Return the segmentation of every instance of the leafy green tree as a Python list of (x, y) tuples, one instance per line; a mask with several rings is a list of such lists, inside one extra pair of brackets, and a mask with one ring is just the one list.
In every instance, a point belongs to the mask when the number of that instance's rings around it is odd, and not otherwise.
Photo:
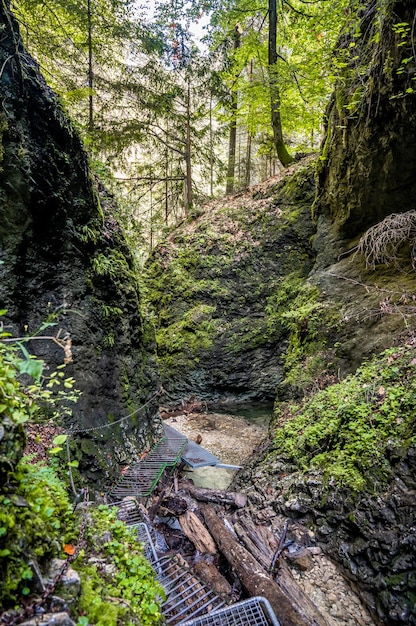
[(268, 69), (270, 96), (271, 114), (271, 121), (273, 132), (273, 140), (277, 155), (283, 166), (289, 165), (293, 160), (286, 147), (283, 137), (283, 133), (280, 108), (281, 108), (281, 98), (278, 77), (278, 71), (277, 64), (278, 60), (277, 43), (277, 9), (276, 0), (268, 0), (268, 20), (269, 24), (268, 33)]
[(111, 144), (111, 130), (119, 120), (125, 102), (120, 102), (119, 87), (128, 76), (132, 65), (137, 64), (140, 55), (160, 52), (162, 47), (155, 33), (145, 27), (134, 12), (131, 0), (57, 0), (53, 3), (40, 0), (13, 0), (12, 8), (20, 23), (25, 45), (39, 63), (50, 85), (61, 97), (63, 103), (79, 126), (90, 148), (99, 153)]
[[(263, 3), (244, 0), (222, 0), (216, 4), (212, 17), (212, 47), (224, 50), (224, 66), (223, 77), (230, 89), (238, 92), (238, 122), (246, 127), (251, 141), (257, 137), (257, 143), (270, 136), (282, 163), (290, 162), (284, 139), (298, 149), (315, 148), (320, 138), (322, 116), (333, 84), (332, 51), (344, 18), (346, 0), (338, 0), (333, 3), (317, 0), (307, 3), (300, 0), (270, 0), (267, 7)], [(238, 53), (229, 54), (230, 47), (223, 46), (224, 39), (231, 40), (232, 29), (237, 22), (241, 27), (241, 45)], [(269, 140), (265, 140), (264, 152)]]

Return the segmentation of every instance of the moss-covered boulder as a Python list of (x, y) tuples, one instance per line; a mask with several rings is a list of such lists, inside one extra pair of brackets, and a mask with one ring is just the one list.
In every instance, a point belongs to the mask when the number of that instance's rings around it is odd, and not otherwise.
[[(108, 198), (100, 203), (95, 185), (89, 172), (87, 158), (79, 137), (41, 76), (36, 65), (23, 48), (16, 24), (4, 2), (0, 9), (0, 52), (2, 103), (0, 118), (0, 254), (3, 262), (0, 266), (0, 300), (8, 312), (3, 322), (15, 336), (39, 335), (29, 347), (52, 367), (67, 360), (67, 375), (73, 375), (83, 395), (74, 410), (73, 428), (83, 431), (77, 445), (89, 458), (89, 469), (118, 473), (118, 465), (137, 457), (141, 449), (155, 434), (157, 410), (155, 368), (149, 353), (149, 342), (140, 312), (140, 296), (133, 260), (120, 228), (108, 209)], [(127, 418), (111, 428), (110, 423)], [(40, 340), (41, 336), (56, 338)]]
[(306, 162), (289, 168), (289, 176), (280, 176), (266, 185), (204, 207), (202, 214), (179, 227), (155, 250), (147, 265), (147, 296), (154, 314), (160, 371), (163, 385), (173, 399), (195, 395), (208, 400), (273, 400), (277, 386), (284, 378), (284, 354), (289, 343), (290, 321), (281, 316), (296, 299), (305, 277), (311, 270), (314, 259), (310, 243), (314, 231), (310, 209), (314, 193), (313, 170)]
[(392, 348), (361, 367), (355, 374), (299, 403), (280, 404), (271, 432), (272, 442), (268, 449), (238, 476), (234, 487), (244, 489), (248, 486), (251, 499), (257, 503), (256, 510), (271, 508), (277, 513), (312, 530), (314, 538), (328, 555), (339, 564), (349, 579), (356, 583), (368, 607), (386, 624), (416, 624), (416, 584), (414, 568), (416, 549), (414, 521), (414, 500), (416, 492), (416, 405), (414, 337), (410, 336), (401, 347)]

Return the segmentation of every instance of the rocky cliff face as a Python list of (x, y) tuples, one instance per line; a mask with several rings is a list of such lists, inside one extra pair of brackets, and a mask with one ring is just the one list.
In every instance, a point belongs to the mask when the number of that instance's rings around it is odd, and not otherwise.
[[(128, 462), (155, 434), (153, 420), (157, 413), (155, 368), (148, 350), (149, 345), (140, 312), (140, 298), (132, 258), (119, 227), (108, 210), (109, 198), (100, 199), (88, 168), (86, 155), (76, 133), (41, 76), (36, 65), (23, 49), (15, 23), (4, 2), (0, 9), (0, 19), (3, 26), (0, 37), (0, 54), (2, 101), (0, 116), (0, 249), (0, 301), (8, 311), (5, 323), (15, 336), (37, 333), (44, 322), (52, 321), (55, 325), (43, 329), (39, 334), (45, 336), (58, 335), (69, 345), (65, 338), (71, 334), (73, 362), (67, 366), (67, 374), (74, 376), (83, 395), (74, 410), (73, 428), (89, 431), (78, 434), (77, 449), (88, 455), (88, 469), (118, 473), (118, 464)], [(53, 340), (35, 340), (29, 348), (44, 359), (50, 367), (63, 362), (64, 352)], [(106, 425), (131, 413), (132, 417), (112, 427)]]
[[(414, 235), (402, 237), (393, 263), (370, 268), (355, 248), (361, 234), (388, 215), (412, 210), (415, 193), (415, 122), (413, 26), (416, 2), (369, 2), (361, 8), (358, 22), (351, 9), (352, 25), (340, 40), (340, 66), (345, 69), (328, 110), (325, 141), (317, 165), (317, 186), (315, 199), (310, 172), (303, 170), (264, 193), (265, 205), (250, 215), (253, 198), (235, 199), (176, 231), (155, 253), (149, 266), (151, 293), (158, 328), (159, 354), (164, 382), (175, 398), (193, 393), (209, 398), (232, 394), (239, 399), (267, 397), (277, 387), (276, 417), (265, 452), (239, 477), (236, 486), (247, 489), (255, 508), (289, 518), (308, 527), (314, 538), (358, 587), (377, 620), (385, 624), (416, 624), (414, 564), (415, 560), (414, 504), (415, 489), (414, 354), (415, 273), (408, 255), (414, 244)], [(343, 378), (389, 346), (398, 348), (373, 360), (371, 367), (340, 383)], [(187, 384), (178, 383), (182, 373)]]
[(356, 584), (365, 603), (381, 624), (416, 624), (416, 585), (414, 567), (416, 556), (416, 542), (414, 500), (416, 495), (415, 401), (414, 354), (415, 339), (412, 335), (402, 347), (389, 350), (344, 381), (317, 394), (302, 404), (281, 407), (277, 415), (280, 419), (273, 425), (271, 443), (237, 478), (233, 486), (247, 491), (259, 515), (267, 519), (273, 513), (289, 520), (289, 527), (294, 531), (300, 523), (303, 527), (306, 544), (319, 545), (340, 567), (349, 580)]
[(147, 288), (156, 328), (159, 363), (163, 385), (172, 400), (185, 399), (196, 396), (210, 402), (272, 401), (277, 396), (281, 400), (318, 388), (356, 369), (364, 359), (392, 345), (412, 321), (412, 306), (408, 307), (416, 286), (416, 279), (407, 259), (402, 269), (382, 267), (374, 271), (366, 267), (361, 254), (350, 254), (317, 271), (313, 244), (318, 234), (311, 216), (315, 190), (315, 163), (307, 159), (267, 182), (261, 188), (206, 206), (201, 216), (177, 228), (154, 252), (147, 265)]
[(415, 65), (411, 31), (416, 7), (415, 1), (381, 3), (375, 2), (362, 3), (358, 19), (352, 2), (345, 30), (339, 41), (335, 54), (340, 76), (327, 110), (325, 135), (320, 161), (317, 199), (315, 205), (315, 214), (318, 219), (318, 235), (316, 241), (319, 267), (333, 264), (341, 251), (353, 246), (364, 230), (392, 213), (414, 209), (416, 156), (414, 148), (416, 135), (415, 93), (414, 75)]
[(154, 311), (162, 382), (172, 399), (186, 398), (193, 395), (211, 401), (235, 401), (274, 400), (277, 385), (284, 379), (284, 356), (289, 340), (289, 328), (278, 316), (278, 311), (293, 302), (300, 284), (312, 267), (314, 258), (310, 243), (314, 228), (309, 213), (314, 190), (312, 170), (304, 164), (290, 169), (294, 176), (293, 180), (279, 177), (263, 188), (259, 187), (247, 194), (220, 201), (204, 208), (202, 215), (178, 228), (167, 240), (156, 249), (147, 266), (147, 284), (150, 303)]

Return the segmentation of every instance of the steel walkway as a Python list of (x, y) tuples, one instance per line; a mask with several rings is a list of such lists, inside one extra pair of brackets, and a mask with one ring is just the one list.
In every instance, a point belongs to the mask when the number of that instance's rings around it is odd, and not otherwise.
[(167, 468), (175, 466), (179, 461), (188, 443), (188, 439), (177, 431), (167, 434), (165, 430), (165, 437), (155, 445), (143, 461), (129, 467), (116, 484), (111, 490), (108, 495), (110, 501), (114, 502), (122, 500), (127, 497), (141, 498), (149, 496), (155, 488), (162, 475)]
[(183, 435), (168, 425), (164, 424), (165, 435), (152, 449), (144, 460), (129, 467), (108, 494), (110, 502), (118, 502), (127, 497), (141, 498), (149, 496), (155, 488), (161, 477), (166, 469), (174, 466), (181, 460), (193, 468), (209, 466), (238, 470), (242, 466), (224, 464), (214, 455), (194, 442), (190, 441)]
[[(166, 625), (174, 626), (280, 626), (266, 598), (257, 597), (228, 606), (226, 601), (196, 575), (181, 556), (159, 556), (155, 545), (157, 541), (156, 532), (144, 522), (137, 500), (151, 494), (165, 470), (176, 465), (182, 457), (185, 462), (184, 453), (188, 444), (187, 438), (169, 427), (165, 427), (165, 437), (154, 447), (143, 461), (130, 467), (109, 493), (110, 504), (117, 508), (117, 517), (131, 527), (137, 528), (137, 540), (144, 544), (144, 554), (155, 571), (156, 578), (164, 589), (166, 596), (161, 605), (161, 611)], [(191, 458), (196, 467), (201, 463), (210, 464), (211, 458)]]
[(268, 601), (261, 597), (256, 597), (231, 605), (227, 606), (225, 600), (218, 595), (195, 575), (182, 557), (176, 556), (170, 556), (158, 557), (153, 541), (151, 529), (144, 523), (136, 524), (138, 540), (144, 544), (144, 553), (156, 572), (156, 577), (164, 589), (167, 597), (162, 604), (161, 608), (166, 624), (185, 626), (280, 626), (278, 621)]

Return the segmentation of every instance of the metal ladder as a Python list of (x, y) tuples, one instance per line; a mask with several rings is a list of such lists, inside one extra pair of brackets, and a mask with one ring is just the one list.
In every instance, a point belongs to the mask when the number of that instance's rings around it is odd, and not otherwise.
[(162, 604), (161, 610), (167, 624), (186, 626), (279, 626), (279, 623), (268, 601), (262, 597), (256, 597), (228, 606), (224, 600), (197, 577), (181, 557), (173, 556), (158, 558), (149, 527), (144, 523), (137, 524), (138, 540), (144, 544), (144, 554), (155, 570), (157, 579), (164, 589), (167, 597)]
[(176, 436), (166, 436), (154, 446), (144, 460), (129, 467), (116, 484), (109, 492), (108, 497), (110, 501), (115, 502), (122, 500), (127, 497), (141, 498), (149, 496), (155, 488), (162, 475), (167, 468), (176, 466), (181, 457), (183, 452), (187, 445), (188, 441), (186, 437), (178, 433)]

